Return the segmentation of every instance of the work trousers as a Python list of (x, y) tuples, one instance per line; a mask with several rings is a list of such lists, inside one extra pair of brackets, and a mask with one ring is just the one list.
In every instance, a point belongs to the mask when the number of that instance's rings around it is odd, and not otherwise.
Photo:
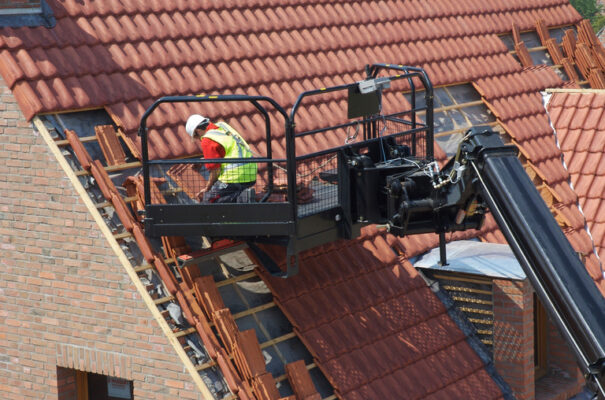
[(216, 181), (208, 192), (204, 193), (203, 202), (208, 203), (233, 203), (238, 202), (238, 198), (243, 191), (255, 185), (255, 181), (244, 183), (225, 183), (221, 181)]

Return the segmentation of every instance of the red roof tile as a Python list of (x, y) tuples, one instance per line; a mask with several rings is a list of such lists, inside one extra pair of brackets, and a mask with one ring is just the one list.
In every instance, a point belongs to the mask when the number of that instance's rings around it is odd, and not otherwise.
[(297, 398), (308, 400), (314, 400), (321, 399), (321, 397), (317, 392), (306, 367), (304, 361), (300, 360), (295, 362), (287, 364), (285, 367), (288, 379)]
[[(543, 110), (542, 98), (537, 92), (546, 88), (562, 86), (562, 82), (550, 68), (540, 66), (526, 69), (519, 73), (501, 75), (477, 80), (474, 85), (486, 101), (489, 108), (494, 113), (539, 177), (553, 190), (556, 197), (554, 211), (563, 223), (569, 225), (565, 232), (575, 250), (590, 253), (591, 241), (584, 231), (585, 217), (577, 206), (577, 196), (570, 186), (572, 182), (578, 194), (585, 193), (595, 197), (602, 187), (593, 183), (594, 172), (586, 174), (584, 170), (594, 171), (600, 163), (601, 153), (591, 158), (584, 154), (599, 145), (594, 143), (594, 127), (598, 125), (602, 114), (602, 102), (592, 110), (590, 106), (594, 101), (592, 96), (582, 100), (583, 107), (579, 107), (580, 98), (572, 95), (560, 99), (553, 95), (550, 108), (557, 110), (551, 113), (550, 118), (558, 133), (555, 139), (549, 120)], [(502, 241), (504, 237), (492, 228), (493, 224), (486, 224), (484, 231), (484, 239), (491, 241)], [(587, 268), (599, 286), (603, 277), (593, 272), (595, 266), (586, 264)], [(561, 162), (561, 152), (565, 154), (564, 160), (567, 164), (568, 171)], [(572, 141), (564, 138), (573, 132)], [(573, 179), (570, 183), (570, 175)]]
[(234, 357), (237, 365), (242, 372), (242, 376), (246, 379), (250, 379), (266, 373), (265, 363), (254, 328), (248, 330), (242, 331), (237, 334), (234, 349)]
[[(513, 21), (523, 30), (532, 29), (537, 19), (552, 27), (578, 22), (580, 17), (566, 0), (452, 2), (439, 0), (428, 3), (419, 0), (333, 4), (329, 2), (285, 5), (281, 1), (199, 2), (165, 2), (65, 0), (49, 1), (58, 23), (55, 28), (0, 28), (0, 70), (28, 119), (40, 112), (104, 106), (115, 121), (124, 130), (131, 149), (140, 146), (136, 131), (142, 113), (158, 96), (171, 94), (228, 93), (269, 94), (288, 109), (300, 91), (359, 79), (365, 63), (392, 61), (426, 67), (435, 85), (472, 81), (517, 142), (524, 147), (563, 199), (562, 210), (574, 226), (580, 224), (571, 204), (574, 195), (566, 181), (568, 175), (552, 162), (558, 155), (536, 91), (563, 84), (549, 68), (522, 69), (496, 34), (509, 32)], [(400, 260), (395, 251), (406, 250), (408, 257), (436, 246), (435, 234), (396, 239), (368, 229), (365, 240), (349, 243), (340, 242), (309, 252), (298, 276), (287, 281), (265, 277), (280, 306), (339, 393), (351, 398), (387, 398), (404, 391), (407, 397), (499, 398), (501, 394), (442, 306), (408, 262)], [(184, 133), (183, 123), (193, 108), (182, 105), (162, 107), (149, 121), (153, 157), (171, 158), (200, 152)], [(212, 117), (238, 117), (233, 125), (249, 135), (252, 146), (262, 149), (259, 117), (228, 105), (206, 104), (203, 113)], [(331, 103), (312, 106), (298, 117), (298, 125), (308, 128), (318, 123), (317, 115), (336, 115), (346, 104), (336, 96)], [(235, 341), (234, 321), (215, 313), (222, 338), (230, 349)], [(455, 368), (434, 368), (432, 361), (442, 364), (455, 357)], [(489, 230), (485, 237), (501, 242), (501, 233)], [(285, 154), (279, 143), (273, 148), (276, 156)], [(310, 151), (319, 143), (304, 141)], [(575, 231), (581, 247), (587, 240)], [(597, 116), (587, 113), (586, 120), (596, 122)], [(594, 263), (586, 264), (594, 278)], [(202, 23), (198, 21), (219, 21), (223, 23)], [(477, 234), (470, 231), (457, 236)]]
[(100, 146), (108, 165), (117, 165), (125, 162), (125, 154), (122, 148), (114, 128), (110, 125), (101, 125), (99, 126), (95, 126), (95, 133)]
[[(422, 2), (407, 2), (402, 6), (397, 0), (376, 5), (352, 3), (341, 4), (323, 3), (300, 5), (287, 5), (248, 1), (245, 5), (203, 2), (175, 6), (157, 3), (124, 2), (97, 3), (73, 1), (49, 3), (57, 19), (56, 28), (4, 28), (0, 30), (0, 72), (14, 92), (27, 118), (39, 112), (94, 107), (107, 107), (133, 143), (138, 146), (136, 131), (142, 111), (161, 95), (227, 92), (250, 93), (265, 87), (262, 94), (271, 94), (288, 108), (300, 90), (295, 83), (309, 79), (308, 90), (343, 75), (358, 80), (363, 64), (393, 60), (407, 64), (422, 64), (431, 72), (434, 83), (443, 84), (470, 80), (519, 71), (519, 67), (495, 33), (507, 32), (513, 19), (523, 29), (530, 29), (538, 16), (548, 25), (561, 25), (577, 22), (580, 18), (565, 1), (512, 5), (507, 2), (457, 4), (443, 1), (428, 7)], [(187, 142), (183, 127), (183, 116), (179, 113), (152, 126), (152, 157), (175, 157), (196, 151)], [(206, 114), (216, 117), (242, 116), (240, 111), (232, 107), (207, 107)], [(221, 24), (199, 24), (199, 20), (221, 20)]]
[[(298, 335), (313, 355), (320, 367), (339, 395), (348, 398), (384, 398), (385, 393), (412, 393), (418, 389), (418, 397), (445, 388), (451, 383), (462, 380), (483, 368), (483, 364), (468, 346), (464, 335), (447, 314), (445, 308), (410, 264), (396, 256), (391, 245), (406, 243), (398, 239), (382, 236), (374, 229), (366, 229), (366, 240), (341, 243), (338, 252), (324, 252), (321, 248), (305, 253), (301, 261), (301, 273), (285, 281), (261, 272), (262, 276), (274, 294), (276, 302), (293, 324)], [(430, 367), (424, 358), (431, 354), (445, 352), (442, 358), (462, 351), (468, 367), (447, 372)], [(484, 381), (486, 393), (492, 393), (502, 394), (492, 382)], [(418, 388), (418, 381), (412, 377), (416, 373), (422, 374), (425, 388)], [(436, 244), (435, 235), (426, 235), (430, 240), (423, 241), (429, 246)], [(452, 378), (447, 381), (442, 378), (447, 373)]]
[[(588, 93), (579, 91), (568, 93), (554, 93), (551, 98), (548, 107), (549, 114), (557, 135), (563, 154), (563, 158), (570, 174), (572, 184), (579, 198), (579, 205), (583, 208), (585, 218), (597, 251), (602, 260), (605, 255), (605, 231), (602, 214), (605, 209), (605, 154), (603, 150), (605, 146), (605, 114), (602, 109), (605, 102), (605, 93)], [(587, 264), (587, 268), (603, 292), (603, 273), (602, 268), (595, 268), (594, 264)], [(590, 245), (590, 238), (585, 237), (584, 241)]]

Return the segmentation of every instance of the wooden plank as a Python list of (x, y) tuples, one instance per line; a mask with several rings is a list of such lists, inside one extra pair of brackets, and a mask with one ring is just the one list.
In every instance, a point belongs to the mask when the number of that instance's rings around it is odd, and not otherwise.
[[(458, 133), (464, 133), (469, 130), (472, 126), (468, 126), (468, 127), (451, 130), (437, 133), (433, 134), (435, 138), (440, 137), (447, 136)], [(490, 127), (498, 129), (499, 122), (496, 121), (484, 124), (486, 126), (490, 126)], [(503, 128), (499, 130), (503, 131)]]
[(480, 314), (487, 315), (493, 315), (493, 311), (489, 310), (476, 309), (468, 307), (459, 307), (459, 310), (466, 313)]
[(546, 89), (544, 90), (548, 93), (580, 93), (578, 94), (587, 93), (592, 93), (603, 94), (605, 93), (605, 89), (582, 88), (573, 89), (559, 88), (549, 88), (551, 89)]
[[(113, 207), (113, 204), (110, 202), (106, 201), (104, 202), (95, 204), (95, 207), (98, 209), (108, 207)], [(125, 197), (123, 198), (125, 202), (129, 203), (138, 199), (137, 198), (136, 196), (128, 196), (130, 197)]]
[[(527, 52), (531, 54), (532, 53), (536, 52), (543, 51), (547, 50), (547, 46), (537, 46), (535, 47), (527, 48)], [(513, 50), (509, 51), (509, 54), (515, 55), (517, 54), (516, 50)]]
[(486, 305), (493, 305), (493, 302), (488, 300), (484, 300), (471, 298), (456, 296), (452, 296), (452, 299), (456, 301), (467, 303), (479, 304)]
[[(294, 332), (290, 332), (292, 333), (285, 334), (279, 337), (264, 342), (260, 344), (260, 348), (263, 349), (293, 338), (297, 336)], [(201, 364), (196, 367), (198, 370), (202, 370), (216, 365), (217, 364), (213, 361), (206, 362), (208, 363)], [(313, 362), (306, 367), (309, 369), (317, 367)], [(286, 379), (286, 375), (281, 375), (280, 380)]]
[[(470, 102), (453, 104), (453, 105), (438, 107), (439, 108), (434, 108), (434, 114), (440, 112), (448, 111), (453, 110), (458, 110), (463, 109), (467, 107), (470, 107), (484, 104), (483, 100), (478, 100)], [(415, 114), (419, 115), (425, 115), (427, 111), (420, 111)]]
[(492, 291), (482, 290), (473, 288), (457, 286), (447, 285), (443, 285), (442, 288), (447, 290), (450, 291), (454, 291), (472, 293), (487, 295), (493, 295)]
[(165, 304), (163, 303), (169, 302), (175, 300), (174, 296), (165, 296), (167, 297), (158, 298), (160, 299), (155, 299), (154, 302), (156, 305)]
[(244, 311), (234, 314), (233, 315), (234, 319), (238, 319), (249, 315), (269, 309), (274, 307), (277, 305), (273, 302), (271, 302), (264, 304)]
[[(150, 264), (146, 263), (147, 264), (144, 264), (134, 267), (134, 271), (138, 273), (149, 269), (154, 268), (154, 266)], [(174, 263), (174, 260), (168, 259), (164, 259), (164, 263), (165, 263), (168, 265)]]
[(265, 349), (266, 348), (288, 340), (293, 338), (297, 336), (294, 332), (290, 332), (292, 333), (285, 334), (281, 336), (264, 342), (260, 345), (261, 349)]
[(493, 320), (485, 320), (473, 318), (468, 318), (469, 321), (475, 324), (488, 325), (492, 325), (494, 324)]
[(253, 271), (248, 273), (244, 274), (231, 278), (216, 282), (216, 286), (220, 288), (220, 287), (228, 285), (235, 283), (252, 278), (257, 276), (257, 274)]
[(88, 373), (84, 371), (75, 370), (76, 376), (76, 400), (89, 400), (88, 391)]
[(433, 277), (439, 279), (447, 280), (452, 281), (459, 281), (473, 283), (488, 285), (492, 285), (492, 281), (487, 279), (483, 280), (484, 279), (479, 279), (464, 277), (456, 275), (450, 275), (434, 274)]
[[(79, 138), (82, 143), (92, 142), (97, 141), (97, 140), (96, 136), (88, 136), (84, 137)], [(69, 140), (65, 139), (58, 139), (60, 140), (55, 140), (55, 144), (60, 147), (66, 146), (70, 144)]]
[[(142, 163), (138, 161), (135, 162), (127, 163), (119, 165), (114, 166), (110, 166), (104, 167), (105, 171), (109, 173), (112, 172), (118, 172), (130, 169), (142, 167)], [(74, 172), (75, 176), (84, 176), (89, 175), (91, 174), (87, 171), (81, 170), (82, 171), (78, 171)]]
[(127, 238), (132, 236), (132, 234), (131, 233), (126, 231), (126, 232), (121, 233), (113, 235), (116, 240), (119, 240)]
[(178, 338), (179, 337), (185, 336), (196, 332), (196, 328), (192, 327), (189, 328), (175, 333), (174, 332), (174, 336)]
[(196, 368), (199, 371), (213, 367), (217, 365), (216, 362), (212, 361), (210, 361), (205, 363), (197, 365)]
[[(284, 374), (277, 377), (275, 377), (276, 382), (280, 382), (287, 379), (287, 375), (285, 374)], [(307, 370), (310, 370), (317, 367), (318, 366), (314, 363), (311, 363), (305, 366)]]

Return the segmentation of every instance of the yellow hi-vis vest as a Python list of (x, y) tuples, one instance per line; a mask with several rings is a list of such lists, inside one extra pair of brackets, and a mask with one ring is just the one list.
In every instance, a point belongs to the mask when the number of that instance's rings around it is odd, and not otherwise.
[[(222, 145), (225, 150), (225, 159), (232, 158), (249, 158), (253, 156), (249, 146), (237, 131), (225, 122), (217, 122), (218, 129), (212, 129), (206, 132), (203, 137), (210, 139)], [(218, 180), (225, 183), (246, 183), (255, 181), (257, 173), (257, 163), (230, 163), (226, 162), (221, 164)]]

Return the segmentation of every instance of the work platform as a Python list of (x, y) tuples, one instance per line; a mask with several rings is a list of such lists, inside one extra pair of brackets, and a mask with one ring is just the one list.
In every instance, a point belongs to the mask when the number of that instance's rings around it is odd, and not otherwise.
[[(366, 68), (366, 79), (348, 84), (305, 91), (298, 96), (289, 114), (273, 99), (263, 96), (232, 95), (163, 97), (155, 102), (143, 115), (140, 128), (145, 194), (145, 233), (150, 236), (180, 236), (201, 235), (213, 238), (226, 238), (251, 242), (266, 242), (286, 246), (288, 255), (294, 257), (302, 250), (341, 238), (351, 238), (358, 235), (361, 227), (369, 223), (386, 223), (386, 194), (382, 192), (379, 183), (386, 175), (406, 171), (410, 166), (433, 160), (433, 89), (423, 69), (389, 64), (375, 64)], [(169, 103), (199, 103), (200, 114), (206, 115), (204, 106), (222, 102), (235, 102), (254, 111), (253, 121), (262, 121), (263, 135), (256, 132), (241, 132), (253, 149), (253, 158), (230, 158), (229, 163), (258, 164), (254, 195), (248, 202), (215, 204), (200, 203), (196, 196), (208, 177), (206, 163), (227, 164), (225, 159), (207, 159), (199, 157), (181, 160), (149, 160), (148, 153), (147, 120), (155, 110)], [(308, 122), (306, 108), (325, 103), (335, 104), (323, 121)], [(289, 274), (295, 273), (295, 260), (288, 257)], [(422, 101), (416, 101), (416, 91), (424, 93)], [(404, 165), (395, 161), (402, 157), (410, 161)], [(378, 166), (373, 173), (367, 171), (370, 164)], [(364, 175), (357, 176), (356, 169), (364, 167)]]

